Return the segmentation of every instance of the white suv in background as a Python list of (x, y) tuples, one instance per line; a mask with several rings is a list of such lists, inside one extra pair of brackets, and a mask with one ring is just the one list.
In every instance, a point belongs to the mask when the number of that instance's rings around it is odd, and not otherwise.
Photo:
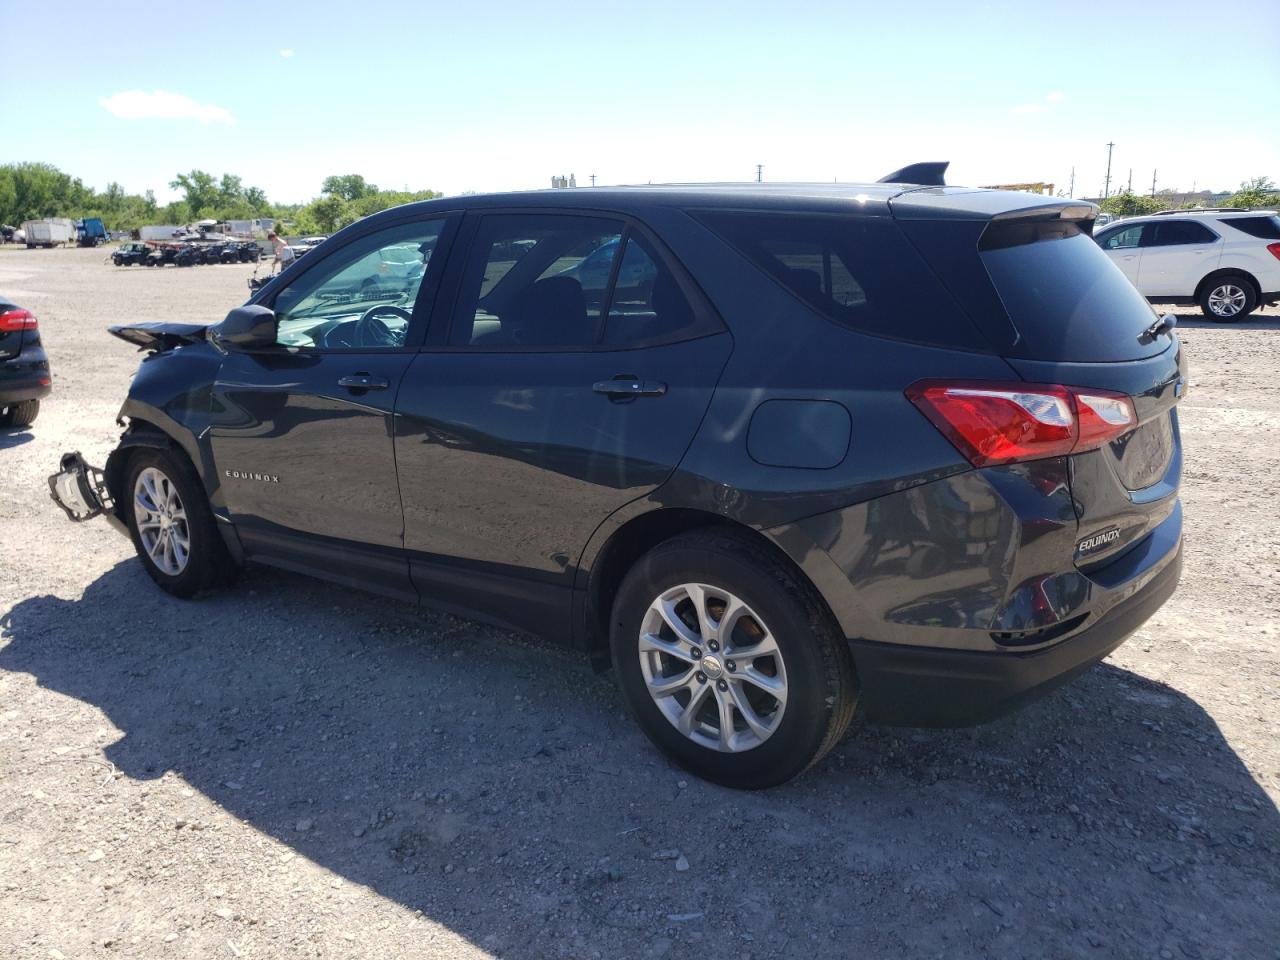
[(1149, 301), (1157, 303), (1198, 303), (1206, 316), (1215, 321), (1233, 321), (1244, 317), (1260, 305), (1280, 302), (1280, 219), (1274, 211), (1207, 209), (1172, 211), (1113, 222), (1095, 233), (1094, 239)]

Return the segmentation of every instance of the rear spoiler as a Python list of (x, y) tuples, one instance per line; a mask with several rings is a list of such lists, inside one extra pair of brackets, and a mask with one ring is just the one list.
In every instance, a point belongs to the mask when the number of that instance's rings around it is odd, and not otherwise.
[(155, 322), (127, 325), (118, 325), (107, 328), (109, 333), (142, 349), (157, 352), (165, 351), (184, 344), (192, 344), (206, 340), (208, 326), (203, 324)]

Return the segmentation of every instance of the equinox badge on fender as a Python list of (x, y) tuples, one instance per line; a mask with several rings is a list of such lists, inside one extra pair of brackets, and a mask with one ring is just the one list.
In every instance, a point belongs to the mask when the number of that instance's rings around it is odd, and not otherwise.
[(1120, 531), (1117, 527), (1113, 527), (1102, 531), (1080, 541), (1077, 546), (1077, 555), (1082, 556), (1095, 552), (1113, 543), (1120, 538)]
[(228, 478), (237, 479), (252, 480), (271, 483), (279, 483), (279, 479), (277, 475), (255, 472), (226, 469), (223, 474)]

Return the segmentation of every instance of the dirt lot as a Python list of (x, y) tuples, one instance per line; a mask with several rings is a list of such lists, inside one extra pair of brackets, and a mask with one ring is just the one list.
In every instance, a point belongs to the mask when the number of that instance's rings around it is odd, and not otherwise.
[(0, 251), (0, 289), (38, 314), (53, 364), (55, 389), (33, 430), (0, 435), (0, 957), (32, 957), (939, 957), (1274, 958), (1280, 955), (1280, 526), (1275, 480), (1280, 471), (1280, 315), (1217, 328), (1182, 310), (1193, 383), (1182, 408), (1188, 564), (1180, 593), (1121, 650), (1075, 683), (1009, 719), (964, 732), (858, 728), (826, 762), (792, 785), (761, 794), (733, 793), (687, 777), (660, 758), (626, 718), (612, 682), (573, 656), (488, 628), (275, 572), (254, 571), (226, 593), (188, 604), (154, 589), (125, 541), (101, 522), (72, 526), (49, 501), (44, 479), (68, 448), (101, 462), (116, 441), (115, 415), (139, 356), (102, 329), (122, 320), (217, 319), (245, 297), (250, 266), (115, 270), (98, 251)]

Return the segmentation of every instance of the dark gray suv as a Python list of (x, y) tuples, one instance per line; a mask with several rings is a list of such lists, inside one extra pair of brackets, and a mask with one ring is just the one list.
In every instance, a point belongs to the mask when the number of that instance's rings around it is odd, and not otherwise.
[[(1181, 570), (1180, 446), (1175, 405), (1186, 383), (1178, 340), (1089, 237), (1095, 206), (1031, 195), (899, 182), (863, 185), (666, 187), (570, 190), (437, 200), (384, 211), (336, 234), (212, 328), (177, 323), (116, 328), (117, 335), (149, 349), (120, 413), (127, 430), (102, 472), (69, 453), (51, 483), (55, 497), (77, 520), (102, 513), (133, 540), (147, 572), (166, 590), (184, 597), (228, 581), (250, 560), (553, 637), (614, 668), (626, 702), (649, 737), (677, 762), (716, 782), (747, 788), (777, 784), (807, 769), (841, 738), (856, 710), (875, 722), (964, 724), (997, 714), (1083, 670), (1116, 647), (1172, 594)], [(422, 270), (383, 270), (407, 251), (422, 256)]]

